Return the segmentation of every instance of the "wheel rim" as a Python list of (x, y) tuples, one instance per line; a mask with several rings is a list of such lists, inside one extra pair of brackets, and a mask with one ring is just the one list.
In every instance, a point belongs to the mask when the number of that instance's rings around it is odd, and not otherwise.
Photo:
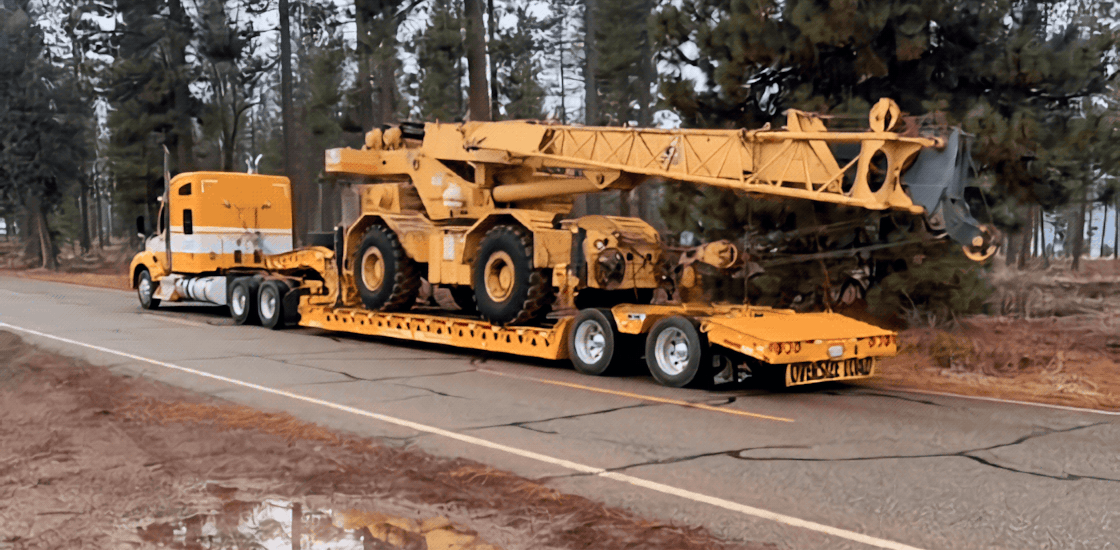
[(513, 292), (515, 273), (513, 262), (509, 254), (503, 251), (497, 251), (490, 256), (484, 268), (486, 290), (489, 297), (496, 302), (501, 302), (509, 298)]
[(271, 287), (267, 287), (262, 293), (262, 294), (259, 306), (260, 315), (266, 319), (272, 319), (277, 309), (277, 297), (275, 292)]
[(376, 290), (380, 288), (384, 282), (385, 278), (385, 264), (384, 259), (379, 249), (375, 247), (371, 247), (365, 251), (361, 260), (362, 274), (362, 280), (366, 287), (371, 290)]
[(673, 376), (681, 374), (685, 369), (689, 361), (690, 353), (690, 344), (687, 335), (681, 330), (677, 328), (667, 328), (658, 335), (655, 344), (655, 354), (659, 368), (666, 374)]
[(138, 287), (141, 302), (145, 304), (150, 303), (152, 296), (152, 282), (149, 275), (145, 273), (140, 276)]
[(597, 322), (593, 320), (589, 320), (582, 323), (577, 327), (575, 337), (575, 350), (577, 355), (580, 360), (589, 365), (598, 363), (602, 359), (605, 352), (606, 345), (606, 336), (602, 326)]
[(243, 315), (247, 308), (248, 297), (243, 285), (238, 285), (233, 290), (231, 300), (231, 308), (235, 316), (239, 317)]

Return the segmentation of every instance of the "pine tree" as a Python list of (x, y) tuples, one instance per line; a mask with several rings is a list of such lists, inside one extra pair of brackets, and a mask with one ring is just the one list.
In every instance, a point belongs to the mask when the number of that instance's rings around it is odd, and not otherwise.
[[(541, 69), (537, 56), (541, 49), (544, 20), (536, 17), (528, 12), (526, 4), (514, 5), (512, 12), (518, 20), (514, 27), (496, 32), (495, 38), (490, 44), (490, 54), (494, 75), (494, 88), (497, 98), (496, 104), (500, 106), (504, 119), (534, 119), (543, 118), (544, 89), (537, 79)], [(495, 111), (495, 118), (500, 114)]]
[[(977, 212), (1008, 232), (1016, 232), (1023, 223), (1017, 203), (1041, 202), (1049, 207), (1068, 201), (1085, 182), (1058, 167), (1058, 158), (1077, 158), (1081, 132), (1073, 120), (1085, 116), (1080, 102), (1100, 95), (1108, 81), (1107, 53), (1116, 43), (1107, 23), (1109, 4), (1085, 2), (1079, 15), (1062, 18), (1053, 13), (1070, 2), (1027, 0), (966, 1), (932, 0), (919, 1), (877, 0), (855, 3), (844, 0), (700, 0), (663, 8), (655, 16), (658, 57), (678, 69), (661, 84), (667, 100), (688, 126), (757, 128), (790, 107), (842, 115), (865, 115), (870, 105), (881, 97), (892, 97), (908, 112), (944, 111), (951, 124), (959, 124), (977, 137), (973, 147), (989, 209)], [(673, 185), (663, 213), (673, 229), (699, 231), (708, 238), (733, 235), (747, 224), (758, 235), (868, 218), (866, 213), (747, 198), (724, 192)], [(905, 238), (907, 220), (884, 220), (872, 234), (841, 235), (822, 243), (793, 241), (783, 252), (811, 252), (821, 247), (854, 247), (866, 239)], [(872, 255), (871, 264), (883, 267), (921, 251), (902, 247)], [(851, 271), (844, 264), (820, 267), (834, 276)], [(686, 75), (685, 68), (703, 75), (704, 84), (697, 87)], [(889, 274), (890, 268), (878, 271), (880, 278)], [(1098, 139), (1093, 146), (1109, 147)]]
[(77, 185), (81, 175), (80, 166), (89, 158), (90, 148), (82, 129), (90, 123), (90, 111), (83, 102), (72, 71), (52, 63), (44, 46), (42, 29), (32, 18), (29, 3), (24, 0), (0, 2), (0, 76), (0, 203), (21, 206), (25, 212), (26, 248), (46, 268), (57, 268), (56, 232), (50, 227), (50, 216), (65, 198), (65, 192)]
[(189, 85), (195, 76), (192, 68), (186, 64), (183, 53), (192, 29), (179, 0), (169, 0), (168, 5), (158, 0), (117, 0), (116, 9), (120, 15), (119, 26), (112, 42), (114, 61), (106, 76), (110, 139), (108, 153), (111, 169), (117, 183), (114, 200), (121, 227), (132, 227), (131, 219), (142, 214), (150, 222), (158, 211), (155, 201), (162, 191), (162, 147), (167, 146), (172, 152), (172, 173), (194, 169), (194, 118), (198, 113), (198, 104), (189, 94)]
[(462, 81), (464, 72), (462, 62), (465, 53), (463, 39), (461, 34), (462, 22), (461, 7), (452, 0), (434, 0), (431, 7), (429, 25), (414, 39), (414, 46), (420, 71), (412, 79), (417, 92), (419, 115), (422, 120), (448, 122), (462, 120), (466, 113)]

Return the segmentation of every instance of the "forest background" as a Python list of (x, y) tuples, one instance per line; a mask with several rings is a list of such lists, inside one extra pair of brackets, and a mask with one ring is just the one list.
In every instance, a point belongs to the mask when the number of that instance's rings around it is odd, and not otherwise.
[[(891, 97), (912, 115), (936, 111), (974, 136), (974, 212), (1005, 235), (1000, 260), (1021, 269), (1062, 260), (1075, 271), (1084, 257), (1116, 257), (1120, 230), (1120, 103), (1117, 5), (1092, 0), (0, 0), (0, 234), (19, 241), (22, 254), (37, 265), (54, 268), (62, 245), (86, 253), (120, 241), (136, 243), (135, 217), (153, 219), (163, 187), (165, 146), (171, 171), (256, 169), (293, 178), (298, 239), (343, 221), (345, 187), (322, 174), (324, 149), (359, 145), (366, 130), (391, 122), (548, 118), (560, 123), (676, 127), (754, 128), (779, 121), (788, 107), (862, 119), (878, 97)], [(576, 212), (636, 215), (652, 221), (676, 244), (684, 231), (704, 240), (796, 231), (795, 206), (672, 182), (659, 182), (628, 193), (590, 196), (577, 201)], [(896, 250), (867, 297), (883, 311), (921, 304), (954, 313), (980, 312), (993, 288), (983, 265), (971, 264), (943, 242), (935, 251), (927, 244)], [(753, 277), (748, 293), (800, 297), (820, 288), (818, 268), (826, 280), (848, 267), (808, 261)]]

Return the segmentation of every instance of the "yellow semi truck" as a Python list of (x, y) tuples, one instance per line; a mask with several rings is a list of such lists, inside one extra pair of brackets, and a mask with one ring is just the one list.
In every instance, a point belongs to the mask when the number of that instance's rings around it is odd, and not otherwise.
[[(326, 172), (350, 178), (360, 185), (360, 216), (346, 227), (338, 227), (331, 245), (292, 249), (291, 186), (285, 177), (207, 172), (178, 174), (166, 187), (159, 230), (134, 259), (129, 273), (143, 308), (156, 308), (161, 302), (198, 301), (228, 306), (235, 321), (279, 328), (289, 324), (569, 361), (581, 372), (600, 376), (644, 355), (651, 374), (662, 384), (677, 387), (754, 376), (774, 377), (792, 385), (872, 376), (876, 359), (896, 353), (895, 333), (833, 313), (804, 313), (746, 305), (698, 303), (687, 299), (699, 284), (697, 262), (721, 269), (741, 268), (745, 254), (729, 241), (708, 243), (685, 253), (684, 268), (670, 269), (669, 255), (657, 231), (641, 219), (611, 216), (567, 217), (576, 196), (613, 189), (628, 190), (653, 177), (728, 188), (763, 196), (826, 202), (871, 210), (894, 210), (925, 217), (927, 226), (962, 243), (967, 254), (980, 260), (994, 253), (995, 234), (973, 220), (959, 199), (966, 151), (958, 131), (935, 136), (902, 131), (898, 106), (884, 99), (871, 110), (868, 130), (849, 132), (830, 131), (817, 115), (791, 110), (782, 130), (675, 130), (565, 126), (530, 121), (404, 124), (368, 132), (363, 148), (326, 151)], [(447, 289), (458, 308), (454, 312), (419, 306), (417, 300), (423, 281)], [(687, 298), (674, 304), (663, 299), (675, 294)], [(659, 303), (652, 303), (657, 288), (665, 290)]]

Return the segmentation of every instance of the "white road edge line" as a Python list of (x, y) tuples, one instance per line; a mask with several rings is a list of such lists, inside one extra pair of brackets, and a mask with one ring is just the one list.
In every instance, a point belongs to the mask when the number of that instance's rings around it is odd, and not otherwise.
[(103, 347), (0, 322), (0, 327), (127, 358), (183, 372), (309, 403), (315, 404), (419, 431), (502, 452), (583, 473), (614, 480), (634, 486), (743, 514), (821, 533), (887, 550), (921, 550), (916, 547), (806, 520), (663, 484), (608, 470), (505, 445), (487, 440), (382, 414), (235, 379)]
[(909, 393), (977, 400), (1018, 405), (1038, 407), (1085, 413), (1120, 416), (1120, 411), (1109, 411), (1079, 407), (1005, 399), (986, 396), (975, 396), (955, 393), (916, 389), (894, 386), (882, 386), (881, 388), (885, 390)]

